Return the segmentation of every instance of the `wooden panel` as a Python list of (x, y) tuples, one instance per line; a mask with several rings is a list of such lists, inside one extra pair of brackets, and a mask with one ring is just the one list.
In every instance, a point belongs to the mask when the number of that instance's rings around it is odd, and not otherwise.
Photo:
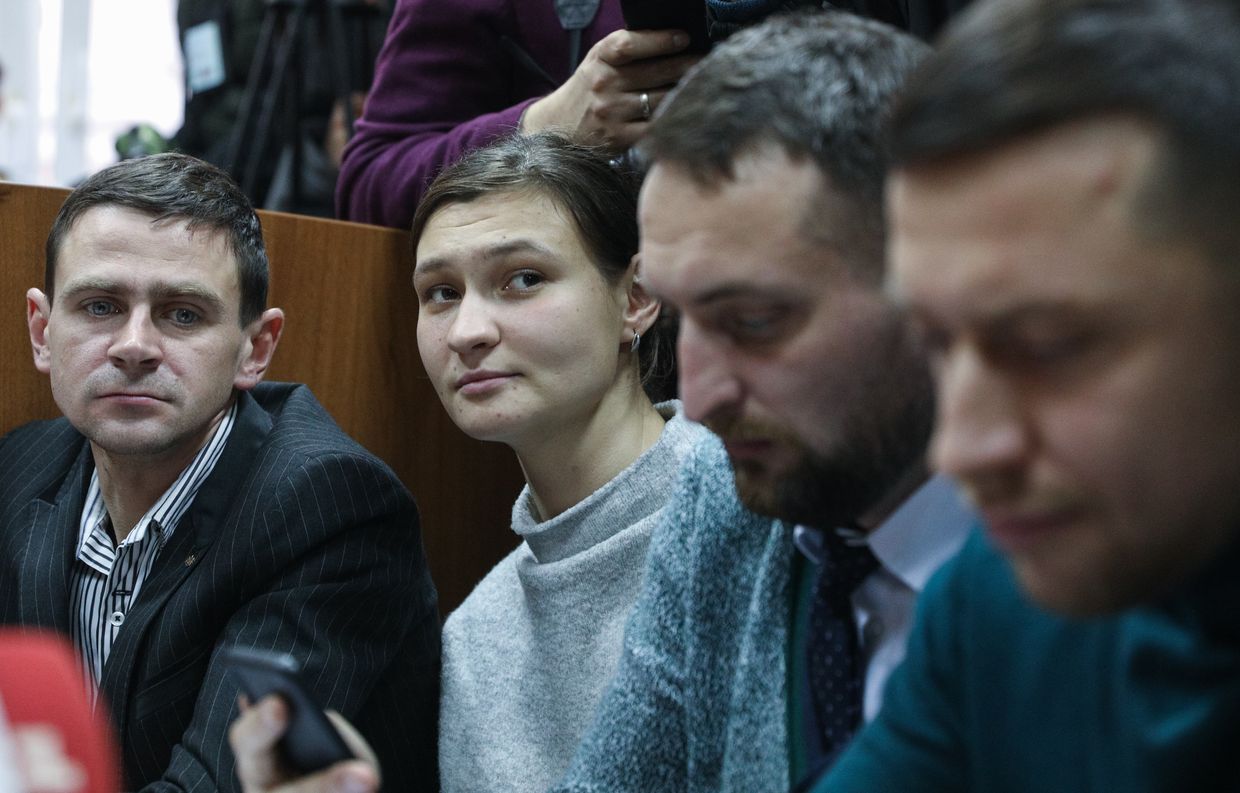
[[(410, 281), (411, 259), (408, 232), (278, 213), (260, 212), (272, 267), (271, 304), (286, 310), (286, 328), (268, 379), (306, 382), (345, 430), (391, 466), (416, 496), (422, 516), (426, 549), (445, 613), (455, 607), (487, 570), (518, 543), (509, 530), (510, 506), (523, 480), (513, 454), (503, 445), (481, 443), (465, 437), (448, 419), (426, 377), (417, 354), (415, 331), (417, 308)], [(58, 415), (45, 379), (34, 370), (24, 320), (25, 289), (42, 284), (43, 246), (53, 218), (68, 191), (0, 183), (0, 432), (26, 421)]]
[(69, 190), (26, 187), (0, 182), (0, 433), (27, 421), (59, 415), (45, 378), (35, 370), (25, 320), (25, 293), (31, 287), (43, 287), (44, 244), (53, 219)]

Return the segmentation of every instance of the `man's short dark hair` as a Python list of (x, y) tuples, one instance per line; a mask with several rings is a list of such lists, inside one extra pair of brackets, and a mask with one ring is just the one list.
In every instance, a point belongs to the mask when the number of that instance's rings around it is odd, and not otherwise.
[(1240, 5), (1224, 0), (1000, 0), (977, 5), (948, 30), (937, 51), (914, 76), (892, 117), (891, 148), (895, 166), (914, 167), (989, 150), (1064, 123), (1112, 115), (1134, 117), (1152, 125), (1160, 137), (1159, 157), (1139, 202), (1142, 229), (1198, 240), (1213, 257), (1233, 261), (1240, 244), (1234, 212), (1240, 201)]
[[(893, 95), (929, 49), (921, 42), (883, 23), (838, 11), (778, 15), (732, 36), (692, 69), (665, 102), (639, 147), (647, 164), (669, 163), (683, 168), (706, 187), (734, 177), (733, 165), (740, 158), (770, 143), (782, 148), (792, 159), (810, 159), (817, 165), (836, 194), (849, 200), (865, 233), (865, 249), (880, 262), (884, 232), (883, 190), (888, 159), (882, 137)], [(822, 225), (814, 207), (806, 207), (811, 228)]]
[(152, 215), (152, 222), (184, 219), (192, 232), (201, 229), (224, 232), (237, 264), (240, 293), (240, 321), (243, 327), (258, 318), (266, 307), (269, 271), (260, 222), (250, 202), (229, 175), (215, 166), (187, 155), (168, 153), (119, 162), (92, 175), (71, 193), (60, 209), (47, 239), (45, 265), (45, 291), (49, 301), (53, 301), (56, 261), (65, 238), (79, 218), (91, 208), (116, 205)]

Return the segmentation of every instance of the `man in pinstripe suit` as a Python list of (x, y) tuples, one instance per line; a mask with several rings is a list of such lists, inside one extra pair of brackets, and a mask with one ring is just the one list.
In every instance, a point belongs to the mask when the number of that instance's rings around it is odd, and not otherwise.
[(240, 191), (222, 171), (182, 154), (122, 162), (93, 176), (66, 200), (49, 235), (44, 289), (27, 292), (27, 317), (36, 368), (47, 375), (64, 418), (22, 426), (0, 440), (0, 621), (54, 629), (71, 636), (82, 657), (86, 680), (111, 713), (121, 739), (126, 788), (153, 791), (237, 789), (226, 729), (235, 715), (237, 689), (217, 659), (219, 648), (232, 644), (289, 652), (304, 663), (306, 681), (321, 700), (366, 727), (393, 773), (393, 789), (433, 788), (439, 645), (435, 592), (424, 561), (414, 503), (393, 472), (343, 434), (304, 386), (260, 383), (279, 340), (284, 314), (266, 306), (267, 262), (258, 219)]

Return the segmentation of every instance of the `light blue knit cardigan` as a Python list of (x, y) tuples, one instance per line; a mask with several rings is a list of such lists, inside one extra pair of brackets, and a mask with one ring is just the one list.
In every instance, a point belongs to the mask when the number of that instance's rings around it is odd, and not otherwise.
[(763, 793), (787, 790), (789, 782), (786, 722), (786, 651), (790, 602), (791, 526), (747, 512), (738, 502), (731, 465), (720, 442), (712, 437), (693, 448), (663, 522), (654, 529), (643, 592), (626, 629), (622, 663), (564, 780), (554, 790), (560, 793), (654, 793), (664, 791)]

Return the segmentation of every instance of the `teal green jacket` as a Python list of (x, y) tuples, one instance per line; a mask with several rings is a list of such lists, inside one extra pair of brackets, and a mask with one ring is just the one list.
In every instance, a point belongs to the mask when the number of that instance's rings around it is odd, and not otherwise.
[(1240, 546), (1233, 549), (1167, 599), (1104, 618), (1075, 620), (1053, 615), (1030, 604), (1019, 591), (1008, 564), (978, 535), (936, 576), (923, 595), (905, 663), (892, 677), (881, 712), (812, 793), (905, 793), (975, 791), (979, 793), (1175, 792), (1240, 791)]

